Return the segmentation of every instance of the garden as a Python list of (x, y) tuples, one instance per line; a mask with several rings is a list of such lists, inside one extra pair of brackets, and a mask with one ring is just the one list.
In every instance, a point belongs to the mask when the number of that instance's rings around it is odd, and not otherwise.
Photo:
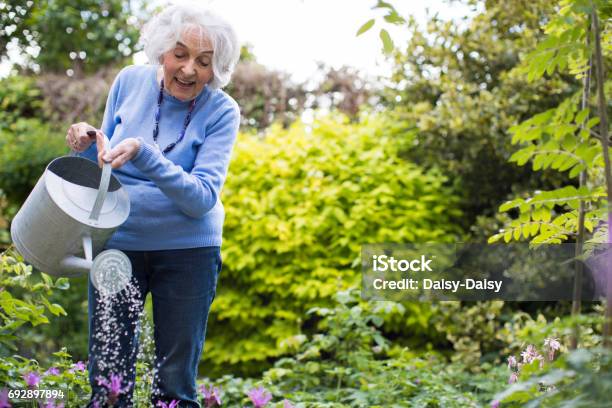
[[(263, 66), (247, 43), (241, 48), (241, 59), (226, 90), (241, 107), (241, 125), (222, 195), (226, 213), (222, 248), (223, 266), (211, 311), (197, 378), (201, 407), (494, 407), (609, 407), (612, 393), (612, 293), (596, 302), (575, 297), (565, 301), (519, 302), (504, 300), (468, 301), (374, 301), (362, 297), (361, 247), (378, 243), (480, 243), (484, 245), (574, 245), (580, 253), (610, 241), (612, 190), (609, 118), (612, 111), (612, 4), (604, 0), (448, 0), (472, 8), (472, 15), (449, 21), (430, 13), (425, 25), (399, 12), (392, 2), (372, 1), (371, 19), (355, 22), (355, 42), (370, 34), (380, 38), (381, 52), (392, 65), (391, 77), (372, 79), (351, 68), (320, 65), (317, 85), (293, 82), (287, 74)], [(85, 407), (89, 401), (87, 276), (57, 278), (26, 263), (11, 241), (10, 224), (51, 159), (69, 154), (65, 141), (67, 126), (78, 121), (100, 123), (112, 79), (139, 52), (138, 28), (155, 10), (141, 2), (124, 0), (0, 1), (0, 39), (4, 61), (11, 43), (25, 53), (0, 84), (0, 407)], [(149, 408), (155, 361), (151, 298), (147, 298), (140, 322), (134, 406)], [(112, 407), (126, 387), (120, 375), (96, 379), (106, 390), (105, 406)], [(410, 35), (403, 43), (392, 34), (400, 29)], [(176, 400), (158, 406), (179, 407)]]

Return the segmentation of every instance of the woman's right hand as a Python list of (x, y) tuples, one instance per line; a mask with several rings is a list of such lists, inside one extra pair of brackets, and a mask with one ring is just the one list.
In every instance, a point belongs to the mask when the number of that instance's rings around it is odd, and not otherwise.
[(79, 122), (70, 126), (67, 132), (66, 139), (66, 144), (74, 151), (79, 152), (83, 152), (88, 149), (93, 142), (96, 141), (96, 136), (99, 131), (94, 127), (85, 122)]

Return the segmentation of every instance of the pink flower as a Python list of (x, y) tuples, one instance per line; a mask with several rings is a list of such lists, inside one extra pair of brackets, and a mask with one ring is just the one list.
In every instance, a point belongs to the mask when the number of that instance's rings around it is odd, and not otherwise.
[(529, 364), (533, 362), (535, 359), (539, 359), (541, 357), (534, 346), (532, 345), (528, 345), (526, 349), (521, 353), (521, 355), (525, 364)]
[(25, 374), (24, 373), (23, 377), (26, 383), (29, 388), (33, 388), (36, 387), (39, 383), (41, 378), (40, 377), (36, 372), (30, 372)]
[(98, 384), (103, 386), (107, 389), (109, 393), (108, 402), (113, 406), (117, 401), (119, 395), (123, 393), (129, 389), (130, 384), (129, 384), (122, 388), (122, 376), (120, 375), (110, 374), (110, 381), (102, 377), (97, 377)]
[(267, 405), (272, 398), (271, 394), (265, 390), (263, 386), (259, 386), (261, 387), (255, 388), (250, 390), (247, 394), (256, 408), (261, 408)]
[(517, 382), (518, 380), (518, 373), (516, 372), (512, 372), (509, 378), (508, 383), (508, 384), (512, 384)]
[(203, 394), (205, 407), (208, 408), (214, 407), (216, 405), (221, 406), (221, 394), (220, 389), (211, 385), (207, 388), (203, 384), (200, 388), (200, 392)]
[(43, 374), (46, 375), (58, 375), (60, 374), (60, 370), (56, 367), (51, 367)]
[(544, 362), (544, 357), (542, 355), (538, 355), (537, 354), (536, 359), (539, 360), (539, 368), (543, 368)]
[(0, 391), (0, 408), (10, 408), (13, 406), (9, 403), (8, 396), (8, 389), (4, 388)]
[(86, 366), (82, 361), (78, 361), (77, 363), (73, 364), (72, 368), (68, 371), (72, 373), (73, 373), (76, 371), (85, 371), (87, 367)]
[(283, 401), (283, 408), (295, 408), (295, 407), (289, 400), (285, 399)]
[(168, 404), (162, 401), (158, 401), (157, 406), (157, 407), (166, 408), (174, 408), (178, 407), (179, 401), (175, 400), (173, 400), (169, 403), (171, 404)]
[(510, 356), (509, 358), (508, 356), (508, 368), (511, 369), (517, 366), (517, 361), (515, 357), (514, 356)]
[(492, 401), (490, 407), (493, 408), (499, 408), (500, 404), (501, 403), (497, 400), (493, 400), (495, 401)]
[(560, 350), (561, 346), (561, 345), (558, 339), (554, 338), (546, 338), (544, 341), (544, 345), (545, 347), (548, 351), (548, 358), (550, 362), (554, 359), (555, 351)]

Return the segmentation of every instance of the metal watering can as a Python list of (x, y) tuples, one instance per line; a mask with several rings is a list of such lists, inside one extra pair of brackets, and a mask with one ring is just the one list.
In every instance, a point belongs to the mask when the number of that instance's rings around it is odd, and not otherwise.
[(32, 191), (14, 218), (11, 225), (11, 237), (17, 249), (26, 261), (45, 273), (56, 276), (73, 277), (89, 272), (93, 284), (102, 294), (109, 295), (119, 292), (126, 286), (132, 276), (132, 268), (129, 258), (119, 250), (103, 250), (104, 246), (113, 233), (128, 218), (130, 207), (129, 196), (115, 176), (111, 175), (111, 164), (106, 162), (101, 170), (93, 161), (73, 155), (57, 158), (49, 164)]

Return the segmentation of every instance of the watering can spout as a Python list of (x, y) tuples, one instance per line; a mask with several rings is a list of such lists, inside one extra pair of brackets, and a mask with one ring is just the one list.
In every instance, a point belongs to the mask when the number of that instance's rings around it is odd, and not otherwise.
[(66, 272), (66, 273), (74, 276), (81, 275), (89, 271), (93, 262), (88, 260), (71, 255), (72, 256), (68, 256), (61, 261), (61, 266)]
[(92, 255), (93, 251), (92, 246), (92, 239), (89, 234), (85, 234), (82, 238), (83, 251), (85, 255), (85, 259), (72, 255), (66, 256), (60, 263), (61, 267), (65, 269), (67, 274), (76, 276), (84, 273), (88, 273), (92, 266), (93, 262)]

